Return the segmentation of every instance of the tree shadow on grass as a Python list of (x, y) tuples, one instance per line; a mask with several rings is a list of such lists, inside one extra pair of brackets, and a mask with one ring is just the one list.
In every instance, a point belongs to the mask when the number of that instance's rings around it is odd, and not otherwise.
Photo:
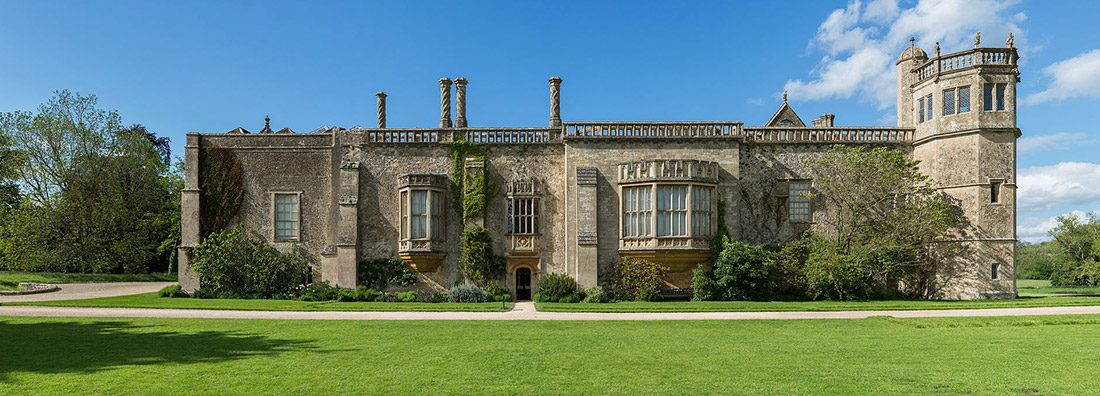
[(217, 331), (183, 332), (167, 330), (161, 326), (146, 326), (120, 321), (14, 323), (0, 319), (0, 382), (6, 382), (11, 374), (19, 372), (48, 374), (59, 373), (92, 373), (121, 366), (157, 364), (181, 364), (229, 361), (257, 356), (276, 355), (291, 351), (318, 350), (312, 341), (277, 339), (261, 335), (242, 332), (221, 332)]

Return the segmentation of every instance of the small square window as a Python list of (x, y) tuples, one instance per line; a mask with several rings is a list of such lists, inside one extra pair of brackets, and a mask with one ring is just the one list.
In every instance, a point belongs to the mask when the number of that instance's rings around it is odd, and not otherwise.
[(991, 272), (990, 272), (992, 281), (993, 280), (998, 280), (999, 278), (999, 264), (995, 263), (991, 265)]

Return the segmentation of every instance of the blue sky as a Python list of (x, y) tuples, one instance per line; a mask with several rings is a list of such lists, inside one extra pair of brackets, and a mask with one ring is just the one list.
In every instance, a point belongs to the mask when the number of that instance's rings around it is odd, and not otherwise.
[(126, 123), (140, 123), (173, 140), (174, 151), (180, 152), (186, 131), (221, 132), (240, 126), (257, 131), (269, 113), (274, 127), (307, 132), (323, 125), (373, 125), (375, 91), (389, 93), (388, 121), (391, 128), (437, 125), (439, 77), (470, 79), (468, 113), (471, 126), (542, 126), (548, 121), (548, 76), (563, 77), (562, 112), (566, 120), (736, 120), (759, 126), (773, 113), (785, 88), (790, 89), (792, 106), (807, 120), (825, 112), (836, 113), (838, 125), (891, 125), (894, 121), (893, 62), (912, 34), (928, 52), (940, 40), (946, 53), (968, 48), (975, 31), (983, 31), (983, 42), (1002, 45), (1008, 32), (1015, 33), (1022, 56), (1018, 123), (1024, 134), (1019, 150), (1020, 234), (1024, 239), (1040, 240), (1054, 215), (1100, 210), (1100, 126), (1091, 118), (1100, 104), (1099, 3), (1093, 1), (875, 0), (860, 2), (615, 2), (481, 1), (447, 2), (0, 1), (0, 111), (32, 110), (59, 88), (97, 94), (102, 107), (119, 110)]

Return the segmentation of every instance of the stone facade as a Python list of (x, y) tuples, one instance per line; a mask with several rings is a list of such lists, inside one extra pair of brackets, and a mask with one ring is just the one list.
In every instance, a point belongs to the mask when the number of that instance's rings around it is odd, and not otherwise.
[[(476, 221), (491, 231), (494, 251), (508, 258), (507, 286), (513, 290), (547, 272), (563, 272), (575, 277), (582, 286), (596, 285), (603, 270), (627, 256), (654, 259), (673, 269), (667, 281), (672, 288), (686, 288), (691, 267), (714, 260), (706, 242), (722, 222), (732, 238), (757, 243), (781, 243), (797, 237), (830, 211), (820, 200), (798, 202), (797, 188), (813, 188), (807, 164), (834, 144), (893, 146), (910, 153), (961, 207), (967, 223), (942, 242), (959, 248), (942, 272), (943, 298), (1015, 297), (1015, 169), (1017, 53), (1014, 48), (980, 48), (930, 58), (912, 43), (898, 59), (898, 125), (885, 127), (836, 127), (833, 114), (822, 115), (808, 127), (785, 100), (765, 126), (748, 128), (739, 122), (563, 122), (560, 112), (561, 78), (550, 78), (551, 112), (547, 128), (468, 128), (465, 79), (440, 79), (440, 128), (394, 129), (385, 127), (385, 93), (378, 93), (378, 128), (324, 128), (301, 134), (285, 129), (273, 133), (268, 125), (255, 135), (240, 127), (224, 134), (189, 134), (186, 149), (186, 183), (182, 205), (181, 284), (190, 291), (199, 285), (188, 266), (190, 248), (199, 242), (201, 209), (199, 172), (206, 148), (223, 146), (236, 152), (244, 171), (244, 204), (236, 220), (281, 249), (296, 243), (315, 259), (314, 277), (345, 288), (355, 286), (357, 261), (400, 256), (416, 269), (420, 288), (448, 288), (462, 280), (458, 265), (460, 235), (466, 224), (452, 208), (453, 144), (462, 140), (485, 149), (485, 162), (469, 157), (463, 166), (485, 169), (496, 193), (489, 198), (485, 217)], [(276, 238), (274, 195), (298, 194), (298, 234), (289, 241)], [(451, 114), (451, 89), (456, 89), (456, 117)]]

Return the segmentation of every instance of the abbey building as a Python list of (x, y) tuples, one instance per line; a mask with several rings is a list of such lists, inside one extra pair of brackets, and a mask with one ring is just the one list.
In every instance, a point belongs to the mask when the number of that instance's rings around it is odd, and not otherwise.
[[(897, 126), (838, 127), (829, 113), (807, 123), (784, 101), (766, 124), (752, 127), (736, 121), (670, 122), (584, 122), (563, 120), (559, 110), (562, 79), (550, 78), (550, 115), (547, 127), (471, 127), (466, 116), (466, 79), (440, 79), (441, 114), (437, 125), (413, 129), (386, 128), (386, 95), (379, 92), (376, 128), (322, 128), (305, 134), (265, 127), (255, 134), (240, 127), (226, 133), (189, 133), (186, 145), (186, 182), (182, 202), (181, 284), (188, 290), (198, 287), (197, 278), (188, 268), (190, 250), (213, 220), (204, 215), (204, 169), (230, 158), (239, 162), (243, 195), (239, 212), (230, 221), (250, 228), (279, 249), (296, 244), (315, 259), (314, 278), (345, 287), (355, 287), (358, 261), (398, 256), (415, 269), (423, 287), (448, 288), (459, 281), (459, 239), (466, 226), (479, 225), (489, 229), (494, 251), (507, 259), (507, 286), (520, 300), (532, 296), (538, 276), (556, 271), (574, 276), (582, 287), (597, 284), (602, 270), (625, 257), (648, 258), (669, 267), (668, 288), (686, 288), (693, 267), (714, 260), (708, 242), (722, 226), (733, 239), (756, 243), (783, 243), (814, 227), (828, 209), (819, 198), (808, 198), (815, 185), (807, 164), (834, 144), (890, 146), (905, 150), (958, 203), (966, 221), (945, 243), (962, 247), (939, 276), (943, 298), (1015, 297), (1016, 167), (1016, 92), (1018, 55), (1010, 40), (1006, 48), (975, 47), (951, 54), (929, 53), (912, 44), (897, 59)], [(483, 208), (466, 209), (454, 204), (477, 176), (485, 179)]]

